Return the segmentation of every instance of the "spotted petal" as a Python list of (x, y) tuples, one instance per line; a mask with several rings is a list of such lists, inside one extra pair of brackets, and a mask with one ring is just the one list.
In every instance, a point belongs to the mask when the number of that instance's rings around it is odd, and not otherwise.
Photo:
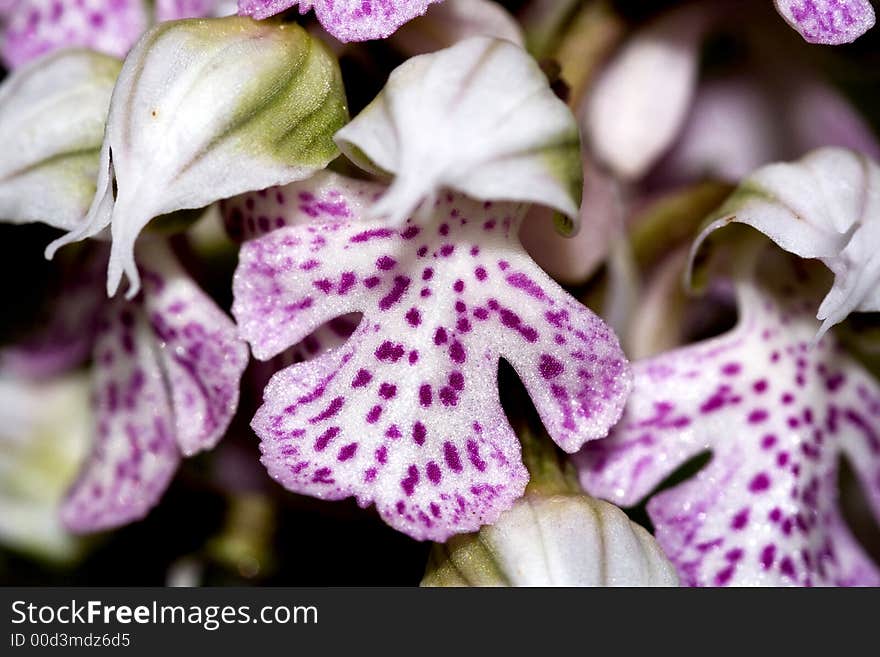
[(177, 443), (185, 456), (213, 447), (224, 434), (237, 408), (239, 396), (239, 382), (248, 360), (247, 346), (238, 339), (235, 325), (196, 284), (184, 271), (162, 240), (149, 240), (138, 251), (145, 283), (144, 307), (159, 345), (159, 358), (167, 379), (174, 414)]
[(122, 58), (150, 24), (148, 3), (143, 0), (20, 0), (10, 13), (3, 27), (2, 58), (9, 67), (15, 69), (39, 57), (54, 51), (74, 47), (86, 48)]
[(807, 42), (830, 45), (838, 45), (852, 42), (875, 25), (875, 13), (870, 0), (773, 0), (776, 8), (782, 17), (796, 30), (800, 33)]
[[(273, 476), (291, 490), (333, 500), (354, 495), (363, 506), (373, 502), (386, 522), (416, 538), (439, 540), (493, 521), (522, 494), (528, 476), (519, 458), (519, 444), (500, 407), (497, 391), (498, 358), (504, 357), (519, 373), (553, 439), (567, 451), (605, 435), (618, 416), (629, 387), (628, 367), (612, 332), (598, 318), (567, 295), (528, 258), (515, 238), (523, 207), (511, 204), (482, 204), (457, 195), (444, 195), (432, 210), (432, 220), (422, 227), (410, 222), (399, 229), (362, 219), (382, 187), (323, 174), (314, 181), (289, 186), (274, 213), (299, 219), (243, 246), (234, 282), (234, 313), (257, 358), (267, 359), (299, 341), (326, 321), (349, 312), (363, 312), (363, 320), (347, 343), (324, 356), (279, 372), (270, 382), (252, 426), (262, 439), (263, 461)], [(331, 215), (308, 216), (317, 203), (333, 208)]]
[(143, 517), (162, 497), (182, 457), (213, 447), (224, 434), (237, 408), (240, 378), (247, 363), (246, 347), (237, 339), (234, 325), (183, 271), (162, 241), (148, 240), (138, 249), (145, 285), (144, 294), (134, 301), (116, 300), (109, 302), (93, 352), (93, 388), (97, 417), (96, 442), (80, 478), (71, 491), (63, 511), (65, 523), (74, 530), (84, 532), (115, 527)]
[(736, 193), (722, 206), (694, 245), (694, 252), (711, 232), (734, 221), (747, 224), (761, 231), (786, 250), (803, 258), (820, 258), (835, 275), (834, 284), (819, 308), (817, 317), (823, 321), (820, 334), (845, 318), (853, 311), (880, 311), (880, 261), (876, 256), (876, 244), (880, 243), (880, 166), (868, 157), (846, 149), (827, 147), (812, 152), (797, 162), (766, 165), (745, 179)]
[(58, 228), (73, 229), (83, 221), (95, 192), (99, 155), (111, 93), (122, 63), (112, 57), (83, 50), (68, 50), (44, 58), (11, 74), (0, 87), (0, 143), (4, 144), (0, 157), (0, 219), (20, 223), (39, 221)]
[(442, 0), (238, 0), (239, 14), (261, 19), (275, 15), (297, 5), (302, 15), (314, 8), (318, 20), (329, 33), (342, 42), (364, 41), (385, 38), (406, 22), (425, 13), (429, 5)]
[(64, 523), (74, 531), (85, 532), (110, 528), (140, 519), (156, 504), (169, 483), (180, 461), (180, 451), (175, 441), (172, 408), (155, 347), (155, 339), (144, 315), (125, 301), (117, 300), (108, 308), (105, 321), (96, 341), (92, 383), (96, 418), (95, 443), (78, 480), (71, 490), (62, 510)]
[(84, 225), (49, 246), (48, 255), (63, 244), (95, 235), (110, 224), (114, 236), (108, 275), (108, 293), (115, 293), (124, 272), (129, 280), (128, 297), (136, 295), (140, 281), (133, 257), (134, 242), (142, 228), (153, 218), (176, 210), (199, 208), (234, 194), (300, 179), (325, 166), (338, 153), (330, 137), (346, 121), (347, 111), (337, 63), (322, 45), (298, 26), (271, 21), (258, 23), (245, 17), (164, 22), (149, 31), (127, 57), (113, 94), (101, 158), (97, 192)]
[(874, 511), (880, 517), (880, 388), (873, 378), (842, 350), (830, 332), (811, 347), (817, 322), (811, 317), (814, 284), (809, 271), (768, 258), (754, 279), (738, 283), (739, 324), (729, 334), (635, 363), (635, 387), (623, 417), (608, 439), (590, 444), (576, 457), (583, 485), (592, 494), (624, 506), (634, 505), (689, 459), (709, 449), (712, 460), (695, 477), (653, 497), (647, 505), (660, 544), (688, 585), (880, 585), (880, 572), (850, 534), (838, 507), (837, 472), (839, 457), (846, 454), (863, 483)]
[(473, 36), (443, 51), (411, 58), (392, 72), (387, 85), (372, 103), (336, 135), (336, 141), (348, 157), (367, 170), (396, 176), (379, 203), (370, 208), (371, 217), (388, 217), (395, 225), (404, 222), (422, 203), (430, 216), (431, 199), (446, 187), (482, 200), (526, 201), (546, 205), (567, 215), (573, 223), (577, 221), (582, 179), (579, 139), (576, 123), (568, 107), (555, 96), (538, 64), (521, 48), (506, 40)]

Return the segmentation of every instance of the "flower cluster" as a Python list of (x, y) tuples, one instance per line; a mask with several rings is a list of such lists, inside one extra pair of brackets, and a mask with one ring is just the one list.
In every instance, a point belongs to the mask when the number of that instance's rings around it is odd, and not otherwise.
[[(434, 542), (422, 585), (720, 586), (725, 585), (880, 585), (880, 569), (847, 520), (848, 496), (840, 483), (850, 471), (866, 492), (867, 507), (880, 518), (880, 389), (871, 357), (870, 313), (880, 311), (880, 267), (872, 249), (880, 221), (880, 148), (868, 120), (803, 53), (812, 44), (849, 44), (873, 27), (875, 13), (867, 0), (777, 0), (768, 21), (769, 3), (683, 3), (637, 19), (586, 3), (525, 2), (516, 17), (492, 0), (159, 0), (9, 0), (0, 5), (0, 53), (8, 71), (0, 89), (0, 216), (25, 240), (39, 235), (53, 283), (40, 299), (40, 320), (19, 316), (0, 346), (0, 414), (9, 418), (0, 441), (0, 541), (63, 562), (89, 549), (78, 535), (113, 530), (141, 520), (158, 506), (174, 480), (227, 496), (228, 527), (205, 543), (199, 558), (239, 559), (237, 572), (257, 572), (251, 560), (282, 561), (270, 545), (281, 506), (301, 496), (330, 501), (354, 498), (358, 523), (377, 514), (390, 534)], [(737, 44), (720, 56), (709, 47), (720, 38)]]

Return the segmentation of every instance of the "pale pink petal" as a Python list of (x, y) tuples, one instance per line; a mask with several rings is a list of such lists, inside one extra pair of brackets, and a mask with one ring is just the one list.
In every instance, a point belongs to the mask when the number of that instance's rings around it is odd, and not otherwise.
[(442, 0), (239, 0), (239, 14), (261, 19), (275, 15), (297, 5), (302, 15), (313, 9), (322, 26), (333, 36), (343, 42), (362, 41), (386, 38), (407, 21), (425, 13), (429, 5)]
[[(273, 213), (297, 218), (291, 225), (244, 244), (234, 283), (234, 313), (256, 356), (269, 359), (329, 320), (356, 311), (364, 317), (350, 341), (319, 358), (281, 371), (271, 381), (253, 426), (262, 440), (263, 460), (272, 475), (289, 489), (332, 500), (354, 495), (363, 506), (374, 502), (386, 522), (416, 538), (440, 540), (492, 521), (522, 493), (528, 475), (519, 458), (519, 445), (499, 405), (496, 379), (499, 356), (509, 361), (520, 375), (553, 438), (568, 452), (606, 433), (618, 416), (629, 386), (627, 365), (613, 334), (597, 317), (571, 299), (530, 260), (515, 238), (523, 207), (511, 204), (478, 203), (450, 193), (438, 202), (428, 225), (407, 224), (395, 230), (380, 222), (358, 220), (382, 188), (325, 174), (310, 182), (288, 186)], [(332, 199), (334, 211), (315, 215), (309, 210)]]
[(774, 0), (774, 4), (782, 17), (810, 43), (837, 45), (852, 42), (871, 28), (875, 22), (874, 8), (869, 0)]
[(607, 440), (591, 443), (576, 458), (583, 486), (591, 493), (625, 506), (634, 505), (691, 458), (707, 450), (712, 454), (710, 463), (691, 479), (651, 497), (647, 508), (661, 546), (676, 566), (684, 583), (691, 585), (880, 585), (880, 572), (849, 533), (838, 506), (838, 463), (841, 453), (851, 457), (876, 513), (880, 517), (880, 388), (872, 377), (844, 352), (829, 332), (814, 347), (816, 286), (800, 263), (780, 265), (777, 257), (768, 258), (755, 282), (742, 281), (738, 291), (740, 318), (737, 328), (724, 336), (635, 363), (635, 387), (623, 418)]

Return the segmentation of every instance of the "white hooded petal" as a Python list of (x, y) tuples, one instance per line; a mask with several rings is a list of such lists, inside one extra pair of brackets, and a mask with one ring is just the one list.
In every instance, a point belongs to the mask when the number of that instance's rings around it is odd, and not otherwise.
[(732, 222), (744, 223), (758, 229), (784, 249), (801, 257), (821, 259), (835, 275), (834, 285), (822, 303), (817, 316), (824, 321), (820, 333), (846, 318), (851, 311), (880, 311), (880, 298), (876, 291), (880, 278), (880, 259), (877, 254), (877, 246), (880, 242), (880, 166), (866, 156), (843, 148), (827, 147), (813, 151), (796, 162), (770, 164), (758, 169), (743, 181), (739, 188), (718, 211), (695, 243), (692, 254), (711, 232)]
[(115, 293), (124, 271), (130, 280), (129, 297), (138, 292), (139, 280), (133, 257), (134, 242), (139, 232), (153, 218), (176, 210), (198, 208), (232, 195), (300, 179), (325, 166), (337, 153), (330, 136), (345, 122), (347, 110), (337, 64), (321, 44), (296, 25), (234, 17), (165, 22), (148, 31), (127, 57), (114, 92), (101, 157), (98, 190), (84, 226), (50, 245), (47, 256), (63, 244), (95, 235), (110, 224), (113, 238), (107, 290)]
[(456, 537), (436, 547), (421, 586), (678, 586), (676, 571), (647, 531), (629, 520), (621, 510), (607, 502), (576, 494), (543, 495), (527, 494), (493, 524), (485, 527), (477, 534)]
[(537, 63), (521, 48), (508, 41), (475, 36), (440, 52), (414, 57), (393, 71), (385, 88), (365, 110), (337, 134), (336, 141), (348, 157), (367, 170), (396, 176), (388, 191), (372, 209), (373, 217), (386, 217), (399, 225), (421, 205), (424, 214), (441, 188), (455, 189), (479, 200), (508, 200), (536, 202), (558, 210), (576, 221), (580, 201), (581, 175), (579, 140), (576, 123), (568, 107), (555, 96)]
[(65, 50), (36, 61), (10, 75), (0, 87), (0, 160), (0, 219), (16, 223), (43, 222), (58, 228), (73, 229), (84, 217), (94, 194), (99, 155), (112, 89), (122, 63), (113, 57), (85, 50)]

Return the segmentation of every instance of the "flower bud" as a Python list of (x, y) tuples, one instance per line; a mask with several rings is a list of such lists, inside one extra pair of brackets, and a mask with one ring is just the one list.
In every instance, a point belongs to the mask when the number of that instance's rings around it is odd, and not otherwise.
[(454, 537), (445, 544), (434, 546), (421, 586), (677, 586), (677, 575), (655, 541), (645, 529), (631, 522), (621, 510), (609, 503), (580, 494), (545, 495), (529, 493), (522, 498), (493, 525), (483, 527), (479, 533)]
[(674, 569), (650, 534), (642, 527), (630, 521), (623, 511), (609, 503), (587, 496), (580, 489), (570, 462), (563, 459), (549, 440), (534, 432), (527, 421), (520, 423), (518, 431), (522, 447), (522, 457), (529, 471), (530, 480), (525, 494), (493, 524), (484, 526), (476, 533), (454, 536), (444, 544), (435, 544), (421, 586), (677, 586), (678, 579)]

